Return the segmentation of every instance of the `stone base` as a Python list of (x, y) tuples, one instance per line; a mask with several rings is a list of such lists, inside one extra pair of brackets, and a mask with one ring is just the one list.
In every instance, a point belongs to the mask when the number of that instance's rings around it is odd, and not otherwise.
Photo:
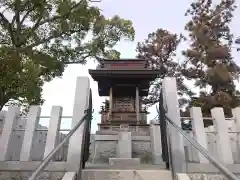
[[(107, 130), (103, 130), (99, 131), (100, 130), (96, 131), (96, 135), (118, 135), (119, 133), (119, 131)], [(131, 131), (132, 135), (133, 136), (149, 136), (150, 135), (149, 130), (145, 130), (147, 131), (132, 132)]]
[(152, 160), (153, 162), (152, 161), (153, 165), (159, 165), (164, 164), (163, 159), (162, 161), (162, 156), (160, 155), (155, 155)]
[(140, 163), (140, 158), (109, 158), (109, 165), (139, 165)]

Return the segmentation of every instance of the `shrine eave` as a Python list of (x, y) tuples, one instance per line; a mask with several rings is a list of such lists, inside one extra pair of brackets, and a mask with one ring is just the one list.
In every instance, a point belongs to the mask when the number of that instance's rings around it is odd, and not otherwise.
[(114, 70), (116, 69), (112, 70), (101, 69), (97, 70), (89, 70), (89, 73), (95, 81), (97, 81), (105, 77), (110, 78), (127, 78), (142, 79), (146, 80), (146, 79), (150, 81), (154, 80), (160, 74), (159, 70)]

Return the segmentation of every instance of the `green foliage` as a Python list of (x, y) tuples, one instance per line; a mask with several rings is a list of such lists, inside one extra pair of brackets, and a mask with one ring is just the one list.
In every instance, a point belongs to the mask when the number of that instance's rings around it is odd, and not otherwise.
[(15, 102), (31, 104), (41, 104), (43, 101), (41, 97), (42, 87), (44, 81), (50, 81), (55, 77), (61, 76), (67, 64), (77, 63), (81, 64), (85, 64), (88, 58), (93, 58), (97, 60), (104, 58), (110, 58), (114, 59), (119, 58), (120, 53), (113, 49), (114, 45), (122, 39), (133, 40), (135, 33), (131, 21), (122, 19), (118, 15), (108, 20), (103, 16), (98, 8), (90, 5), (90, 0), (84, 0), (79, 1), (69, 0), (11, 0), (2, 0), (0, 3), (1, 8), (0, 13), (0, 109), (8, 102), (12, 101)]
[(191, 43), (190, 48), (182, 53), (187, 57), (182, 67), (182, 73), (187, 79), (195, 81), (195, 86), (200, 89), (200, 95), (191, 97), (190, 106), (198, 106), (202, 107), (204, 116), (209, 116), (211, 107), (223, 107), (227, 116), (231, 116), (231, 108), (240, 105), (240, 94), (235, 87), (234, 80), (239, 79), (240, 68), (233, 60), (231, 56), (231, 50), (232, 38), (233, 36), (230, 31), (229, 24), (233, 16), (233, 12), (236, 7), (234, 0), (222, 0), (216, 5), (213, 4), (211, 0), (199, 0), (191, 4), (191, 6), (187, 11), (186, 15), (189, 15), (193, 18), (186, 24), (185, 28), (189, 33)]
[(109, 105), (109, 100), (105, 99), (105, 100), (102, 104), (100, 113), (107, 112), (109, 111), (110, 103)]

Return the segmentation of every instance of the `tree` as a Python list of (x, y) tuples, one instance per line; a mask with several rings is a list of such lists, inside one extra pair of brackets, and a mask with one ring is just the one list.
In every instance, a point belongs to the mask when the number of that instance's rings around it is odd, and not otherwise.
[(105, 99), (104, 103), (103, 101), (102, 104), (101, 108), (100, 113), (107, 112), (109, 111), (110, 105), (109, 100)]
[(3, 0), (0, 3), (0, 97), (0, 110), (7, 103), (12, 102), (16, 103), (39, 104), (44, 103), (41, 94), (44, 81), (50, 81), (55, 77), (61, 76), (67, 64), (76, 63), (85, 64), (88, 58), (100, 59), (101, 58), (118, 58), (121, 54), (113, 49), (114, 45), (123, 38), (133, 40), (134, 38), (134, 30), (131, 21), (122, 19), (117, 15), (110, 19), (106, 19), (101, 13), (99, 8), (91, 5), (89, 0), (80, 0), (78, 1), (70, 0)]
[(176, 56), (176, 50), (183, 36), (179, 36), (168, 31), (163, 29), (158, 29), (154, 32), (149, 34), (147, 39), (143, 42), (139, 42), (137, 46), (137, 58), (146, 60), (148, 64), (152, 69), (159, 70), (159, 77), (151, 83), (150, 91), (149, 93), (149, 97), (143, 99), (143, 102), (148, 105), (152, 105), (160, 101), (159, 99), (161, 84), (164, 77), (168, 76), (177, 78), (178, 92), (181, 97), (180, 100), (180, 104), (183, 105), (188, 101), (182, 96), (185, 94), (192, 94), (192, 93), (183, 82), (183, 78), (181, 75), (180, 66), (178, 62), (174, 59)]
[[(210, 109), (214, 107), (223, 107), (225, 112), (226, 116), (231, 116), (231, 108), (240, 105), (240, 94), (235, 87), (234, 80), (239, 79), (240, 68), (234, 61), (231, 55), (232, 36), (229, 25), (233, 16), (233, 12), (236, 7), (234, 0), (221, 0), (218, 4), (214, 5), (212, 0), (197, 0), (196, 2), (192, 3), (186, 14), (192, 17), (190, 21), (186, 24), (185, 28), (189, 33), (189, 39), (191, 43), (189, 49), (188, 49), (182, 53), (186, 56), (186, 60), (182, 66), (182, 74), (189, 80), (195, 80), (195, 86), (201, 90), (198, 96), (192, 96), (189, 106), (198, 106), (202, 107), (203, 115), (208, 117), (210, 114)], [(186, 113), (189, 113), (188, 107)]]

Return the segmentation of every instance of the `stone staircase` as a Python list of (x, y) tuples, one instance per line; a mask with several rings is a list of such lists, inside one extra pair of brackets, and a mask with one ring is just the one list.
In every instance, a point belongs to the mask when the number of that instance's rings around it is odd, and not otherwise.
[[(171, 172), (165, 169), (165, 165), (164, 164), (160, 165), (138, 164), (139, 165), (133, 164), (123, 164), (121, 163), (112, 165), (106, 164), (94, 164), (88, 163), (87, 165), (86, 163), (86, 168), (82, 170), (82, 180), (138, 180), (159, 180), (159, 178), (164, 178), (164, 180), (172, 180), (171, 173)], [(32, 171), (0, 171), (0, 180), (28, 180), (32, 173)], [(45, 171), (40, 173), (36, 180), (62, 180), (63, 177), (66, 172), (49, 172)], [(71, 180), (73, 179), (68, 179)]]

